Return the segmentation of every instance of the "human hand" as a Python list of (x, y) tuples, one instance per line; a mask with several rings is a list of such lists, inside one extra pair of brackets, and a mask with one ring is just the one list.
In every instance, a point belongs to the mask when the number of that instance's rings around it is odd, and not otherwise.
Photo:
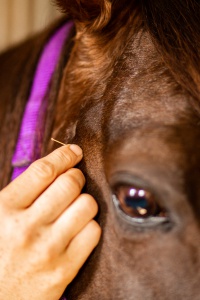
[(80, 195), (82, 189), (85, 183), (85, 178), (80, 170), (71, 168), (75, 165), (82, 159), (82, 151), (78, 146), (72, 145), (62, 147), (56, 150), (47, 156), (35, 162), (21, 175), (0, 192), (0, 299), (9, 300), (16, 299), (51, 300), (58, 300), (66, 287), (74, 278), (79, 270), (99, 241), (101, 232), (99, 225), (93, 219), (97, 212), (97, 205), (94, 199), (90, 195), (84, 194)]

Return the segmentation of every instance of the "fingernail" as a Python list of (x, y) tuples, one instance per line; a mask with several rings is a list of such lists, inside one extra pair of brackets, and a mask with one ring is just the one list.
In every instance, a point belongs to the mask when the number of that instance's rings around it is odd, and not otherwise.
[(71, 144), (69, 148), (78, 156), (81, 156), (83, 154), (82, 150), (78, 145), (72, 144), (72, 146)]

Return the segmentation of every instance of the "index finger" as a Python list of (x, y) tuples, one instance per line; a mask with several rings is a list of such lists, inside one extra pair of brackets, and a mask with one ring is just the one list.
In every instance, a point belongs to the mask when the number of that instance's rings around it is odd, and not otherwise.
[(82, 151), (80, 147), (76, 145), (69, 145), (58, 148), (54, 151), (45, 157), (36, 161), (22, 174), (1, 191), (1, 200), (11, 203), (12, 206), (23, 208), (30, 206), (49, 185), (60, 175), (77, 164), (82, 158)]

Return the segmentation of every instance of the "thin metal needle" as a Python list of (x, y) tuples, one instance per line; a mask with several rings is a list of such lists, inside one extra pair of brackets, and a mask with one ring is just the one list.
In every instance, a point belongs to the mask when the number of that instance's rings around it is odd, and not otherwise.
[(55, 142), (65, 146), (66, 145), (68, 144), (65, 144), (59, 141), (54, 139), (55, 138), (51, 138), (51, 140)]

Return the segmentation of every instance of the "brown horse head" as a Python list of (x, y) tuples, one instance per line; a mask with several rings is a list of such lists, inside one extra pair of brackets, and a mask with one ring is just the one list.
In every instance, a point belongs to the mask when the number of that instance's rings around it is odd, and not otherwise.
[(98, 219), (103, 229), (103, 237), (101, 243), (68, 289), (68, 299), (99, 299), (103, 300), (115, 299), (146, 300), (161, 299), (199, 299), (200, 261), (200, 231), (199, 227), (200, 211), (200, 184), (199, 180), (200, 152), (198, 142), (200, 137), (199, 120), (199, 49), (200, 36), (195, 32), (197, 17), (200, 13), (199, 4), (195, 1), (188, 1), (184, 4), (180, 1), (164, 1), (161, 6), (158, 1), (108, 1), (67, 1), (56, 1), (74, 18), (77, 30), (74, 47), (63, 77), (56, 113), (54, 136), (80, 145), (84, 152), (84, 160), (80, 165), (87, 178), (87, 192), (91, 193), (99, 203), (100, 211)]
[[(79, 166), (87, 178), (86, 192), (91, 193), (99, 203), (99, 213), (97, 218), (103, 230), (103, 236), (101, 242), (67, 290), (68, 299), (85, 300), (170, 300), (199, 300), (200, 262), (200, 187), (199, 177), (200, 155), (199, 142), (200, 90), (200, 7), (199, 0), (89, 0), (55, 0), (60, 7), (75, 22), (75, 28), (68, 41), (53, 79), (49, 99), (44, 147), (44, 152), (54, 147), (46, 142), (51, 135), (62, 141), (79, 144), (84, 150), (84, 159)], [(1, 100), (0, 119), (1, 152), (0, 159), (0, 188), (8, 183), (11, 170), (10, 162), (13, 153), (25, 104), (29, 94), (34, 71), (44, 45), (52, 33), (51, 30), (0, 56), (0, 96)]]

